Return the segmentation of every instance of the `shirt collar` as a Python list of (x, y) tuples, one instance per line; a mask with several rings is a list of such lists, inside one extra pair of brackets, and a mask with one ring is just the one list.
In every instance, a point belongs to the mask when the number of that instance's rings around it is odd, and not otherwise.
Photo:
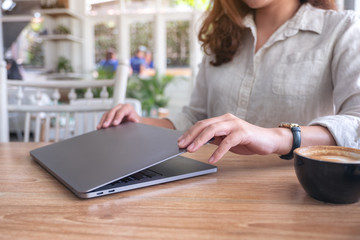
[[(316, 33), (321, 34), (323, 26), (324, 18), (322, 14), (319, 14), (320, 9), (313, 7), (310, 3), (302, 4), (302, 5), (295, 15), (295, 16), (288, 20), (286, 28), (284, 34), (288, 37), (296, 34), (299, 30), (304, 31), (311, 31)], [(253, 13), (248, 13), (243, 20), (243, 23), (246, 28), (250, 28), (253, 33), (256, 28)]]
[(293, 18), (289, 20), (288, 27), (296, 30), (307, 31), (311, 31), (320, 34), (322, 33), (323, 25), (324, 21), (324, 17), (322, 14), (318, 14), (323, 11), (323, 10), (313, 7), (311, 4), (307, 3), (303, 4)]

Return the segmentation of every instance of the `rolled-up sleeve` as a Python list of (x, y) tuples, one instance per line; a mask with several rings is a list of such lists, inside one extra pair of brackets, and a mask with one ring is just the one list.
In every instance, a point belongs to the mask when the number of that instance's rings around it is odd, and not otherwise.
[(182, 112), (178, 113), (177, 115), (171, 116), (168, 119), (172, 122), (176, 129), (180, 131), (184, 131), (191, 127), (195, 123), (200, 120), (207, 118), (207, 114), (208, 96), (208, 90), (206, 80), (205, 72), (207, 57), (205, 56), (201, 62), (199, 72), (197, 76), (195, 87), (192, 93), (189, 105), (183, 107)]
[(334, 89), (333, 94), (336, 115), (319, 117), (311, 121), (309, 125), (320, 125), (325, 127), (330, 131), (338, 145), (349, 147), (360, 148), (360, 40), (360, 17), (357, 15), (352, 15), (346, 20), (348, 26), (339, 38), (334, 48), (332, 63), (332, 76)]

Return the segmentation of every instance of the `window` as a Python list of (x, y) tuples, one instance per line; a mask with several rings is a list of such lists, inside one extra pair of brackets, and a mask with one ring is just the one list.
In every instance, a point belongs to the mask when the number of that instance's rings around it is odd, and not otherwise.
[(189, 49), (189, 21), (172, 21), (167, 23), (167, 50), (167, 67), (189, 67), (190, 63), (189, 56), (190, 47)]
[(116, 42), (117, 34), (116, 26), (114, 21), (109, 21), (107, 22), (99, 23), (95, 25), (94, 29), (95, 39), (95, 60), (97, 64), (100, 60), (104, 59), (106, 53), (108, 49), (112, 49), (116, 50), (117, 46)]
[(130, 52), (132, 56), (138, 48), (140, 46), (144, 46), (146, 47), (148, 51), (153, 52), (153, 26), (152, 22), (135, 22), (130, 25)]

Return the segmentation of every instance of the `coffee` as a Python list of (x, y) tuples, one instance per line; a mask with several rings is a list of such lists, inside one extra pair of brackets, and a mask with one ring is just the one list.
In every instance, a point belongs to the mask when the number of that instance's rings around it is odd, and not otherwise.
[(357, 151), (356, 149), (352, 151), (347, 150), (340, 148), (342, 147), (337, 147), (340, 149), (333, 149), (324, 147), (323, 149), (317, 148), (319, 149), (308, 149), (307, 151), (301, 152), (301, 154), (309, 158), (322, 161), (331, 162), (341, 163), (360, 164), (360, 150)]
[(304, 189), (310, 196), (318, 200), (325, 202), (344, 204), (357, 202), (360, 198), (360, 178), (359, 174), (360, 170), (360, 149), (337, 146), (309, 146), (295, 149), (294, 154), (294, 166), (297, 178)]
[(329, 155), (311, 155), (310, 157), (317, 160), (330, 162), (345, 163), (360, 163), (360, 159), (352, 158), (354, 157), (341, 155), (327, 154)]

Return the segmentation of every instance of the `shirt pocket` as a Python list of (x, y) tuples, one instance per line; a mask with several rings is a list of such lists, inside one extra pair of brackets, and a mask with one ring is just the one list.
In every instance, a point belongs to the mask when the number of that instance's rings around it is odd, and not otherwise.
[(280, 58), (278, 62), (275, 66), (273, 73), (272, 90), (274, 94), (281, 95), (289, 95), (304, 96), (316, 94), (319, 90), (324, 72), (324, 68), (326, 64), (323, 50), (319, 50), (310, 52), (302, 53), (295, 53), (284, 56)]

